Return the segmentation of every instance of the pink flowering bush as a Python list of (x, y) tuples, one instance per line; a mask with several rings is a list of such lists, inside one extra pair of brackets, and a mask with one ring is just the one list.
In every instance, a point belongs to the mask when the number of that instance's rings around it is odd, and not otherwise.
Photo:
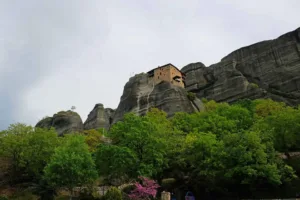
[(137, 182), (135, 184), (135, 189), (128, 195), (130, 199), (135, 200), (149, 200), (156, 197), (157, 192), (157, 188), (161, 187), (153, 180), (151, 180), (145, 177), (139, 177), (139, 178), (141, 181), (141, 183)]

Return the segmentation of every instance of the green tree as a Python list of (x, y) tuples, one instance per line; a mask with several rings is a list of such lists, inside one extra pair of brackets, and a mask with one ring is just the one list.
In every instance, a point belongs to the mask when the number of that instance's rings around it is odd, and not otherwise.
[(89, 150), (92, 152), (94, 152), (99, 144), (103, 143), (102, 138), (103, 137), (101, 133), (98, 131), (94, 129), (90, 129), (92, 130), (85, 130), (83, 131), (83, 135), (85, 135), (85, 141), (88, 145), (89, 146)]
[(272, 114), (265, 117), (259, 120), (255, 125), (253, 129), (260, 131), (262, 136), (274, 143), (274, 146), (277, 151), (284, 152), (289, 157), (289, 151), (294, 151), (300, 149), (298, 144), (300, 143), (300, 138), (298, 133), (300, 132), (300, 110), (289, 107), (285, 107), (276, 112), (272, 112)]
[(35, 128), (34, 132), (26, 137), (27, 138), (24, 138), (26, 146), (22, 156), (23, 164), (28, 174), (40, 179), (43, 173), (44, 168), (50, 160), (51, 156), (54, 154), (55, 148), (59, 146), (60, 142), (60, 141), (55, 130), (53, 129), (47, 130), (45, 129)]
[(212, 102), (214, 108), (209, 110), (205, 112), (200, 112), (191, 114), (181, 113), (177, 113), (171, 120), (174, 127), (185, 133), (196, 132), (210, 132), (217, 135), (217, 137), (222, 137), (227, 134), (240, 132), (247, 129), (252, 126), (253, 122), (253, 117), (250, 112), (246, 109), (242, 107), (237, 105), (233, 106), (229, 106), (228, 104), (222, 104), (220, 105), (216, 103)]
[(59, 144), (59, 139), (54, 129), (46, 130), (38, 128), (32, 128), (31, 126), (27, 126), (23, 124), (12, 124), (2, 135), (0, 142), (1, 143), (0, 150), (2, 157), (10, 161), (11, 165), (11, 177), (20, 178), (26, 175), (32, 180), (37, 181), (41, 178), (44, 168), (49, 161), (51, 156), (54, 152), (54, 150)]
[(88, 184), (92, 182), (97, 178), (97, 174), (93, 160), (89, 151), (88, 146), (85, 142), (85, 137), (78, 135), (68, 135), (64, 140), (64, 144), (56, 149), (55, 152), (47, 166), (45, 168), (45, 178), (49, 184), (56, 188), (67, 188), (71, 193), (71, 199), (73, 195), (73, 188), (76, 186), (80, 186)]
[[(292, 169), (285, 165), (282, 167), (274, 149), (267, 149), (267, 147), (262, 141), (258, 133), (254, 132), (245, 132), (240, 134), (230, 134), (224, 138), (224, 151), (226, 155), (223, 158), (223, 162), (225, 166), (226, 171), (223, 175), (229, 180), (234, 181), (239, 184), (249, 184), (249, 185), (265, 183), (265, 182), (276, 185), (280, 185), (287, 176), (294, 177), (294, 173)], [(285, 168), (285, 174), (282, 173), (282, 168)]]
[(192, 133), (188, 134), (185, 140), (185, 147), (184, 154), (186, 162), (187, 162), (193, 177), (196, 178), (205, 179), (205, 182), (209, 181), (213, 182), (217, 175), (223, 170), (224, 170), (224, 166), (222, 162), (222, 157), (226, 155), (224, 155), (224, 150), (223, 143), (217, 139), (216, 135), (209, 133), (205, 133), (199, 132), (201, 133)]
[(164, 158), (166, 146), (164, 134), (163, 130), (158, 123), (154, 122), (150, 114), (140, 117), (132, 113), (129, 113), (124, 116), (124, 120), (113, 125), (109, 133), (113, 140), (113, 144), (123, 147), (127, 147), (135, 154), (138, 161), (138, 170), (137, 168), (138, 175), (148, 176), (151, 177), (156, 175), (164, 169), (162, 168), (166, 165)]
[(280, 112), (280, 111), (284, 110), (286, 106), (284, 102), (276, 102), (270, 99), (256, 99), (258, 100), (254, 100), (253, 102), (255, 106), (255, 112), (258, 117), (266, 117), (273, 114), (274, 113)]
[(195, 116), (184, 112), (177, 112), (179, 113), (175, 113), (175, 115), (171, 118), (170, 122), (171, 121), (173, 128), (187, 134), (187, 133), (192, 132), (192, 131), (195, 126), (193, 123), (193, 116)]
[(95, 153), (95, 162), (97, 167), (98, 173), (101, 176), (106, 177), (106, 182), (112, 183), (110, 182), (117, 180), (124, 182), (130, 178), (136, 178), (137, 176), (137, 166), (138, 162), (136, 156), (129, 148), (125, 147), (121, 147), (114, 145), (100, 145)]

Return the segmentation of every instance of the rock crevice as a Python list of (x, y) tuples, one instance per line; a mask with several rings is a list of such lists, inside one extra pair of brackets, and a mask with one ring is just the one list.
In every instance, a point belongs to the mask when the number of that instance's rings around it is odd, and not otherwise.
[(121, 120), (125, 114), (129, 112), (133, 112), (139, 115), (144, 115), (149, 109), (153, 107), (157, 108), (166, 112), (168, 116), (173, 116), (177, 112), (194, 112), (195, 108), (188, 98), (187, 93), (185, 89), (171, 84), (167, 82), (162, 82), (156, 85), (153, 84), (153, 79), (146, 74), (142, 73), (134, 76), (129, 79), (124, 88), (123, 94), (121, 98), (120, 102), (114, 116), (113, 123)]
[(107, 130), (109, 129), (111, 122), (112, 124), (113, 116), (115, 111), (113, 109), (109, 108), (104, 108), (103, 104), (99, 103), (100, 104), (96, 104), (92, 111), (89, 114), (87, 119), (84, 123), (84, 129), (87, 130), (92, 129), (96, 129), (103, 128)]

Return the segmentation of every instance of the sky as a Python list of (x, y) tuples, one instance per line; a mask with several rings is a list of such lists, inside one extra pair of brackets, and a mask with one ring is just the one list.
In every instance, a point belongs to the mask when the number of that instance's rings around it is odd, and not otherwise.
[(190, 63), (201, 62), (207, 66), (220, 61), (222, 57), (241, 47), (264, 40), (273, 39), (285, 33), (300, 27), (299, 18), (300, 0), (294, 0), (190, 0), (60, 0), (42, 1), (38, 0), (0, 0), (0, 130), (6, 129), (10, 124), (19, 122), (34, 126), (41, 119), (46, 116), (51, 116), (58, 111), (67, 110), (74, 106), (84, 122), (96, 103), (103, 103), (105, 107), (117, 108), (124, 86), (131, 76), (142, 72), (146, 72), (160, 65), (171, 63), (180, 68)]

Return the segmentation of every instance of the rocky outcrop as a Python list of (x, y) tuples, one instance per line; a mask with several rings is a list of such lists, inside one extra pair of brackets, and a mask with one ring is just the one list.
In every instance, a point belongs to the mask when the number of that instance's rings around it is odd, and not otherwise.
[(192, 112), (196, 110), (201, 107), (198, 100), (193, 103), (188, 99), (186, 90), (185, 89), (171, 84), (167, 82), (163, 82), (159, 84), (154, 85), (153, 79), (149, 77), (147, 73), (142, 73), (130, 78), (130, 79), (126, 84), (119, 104), (114, 115), (113, 123), (114, 123), (122, 119), (124, 115), (129, 112), (133, 112), (139, 115), (144, 115), (149, 109), (153, 107), (157, 108), (166, 112), (168, 116), (172, 116), (177, 112)]
[(36, 127), (43, 128), (48, 128), (54, 127), (58, 134), (58, 135), (62, 135), (67, 134), (73, 132), (78, 132), (83, 130), (83, 123), (80, 116), (75, 112), (71, 111), (62, 111), (55, 114), (54, 113), (53, 117), (47, 117), (43, 119), (36, 124)]
[(239, 99), (246, 98), (254, 99), (259, 98), (271, 98), (277, 101), (283, 101), (290, 105), (298, 105), (300, 102), (300, 27), (298, 29), (283, 35), (276, 39), (262, 42), (238, 49), (222, 59), (219, 63), (206, 67), (201, 63), (193, 63), (183, 67), (182, 71), (186, 74), (186, 89), (196, 93), (199, 98), (213, 99), (219, 102), (225, 101), (228, 102), (233, 102)]
[(108, 130), (112, 121), (114, 113), (114, 110), (110, 108), (104, 108), (103, 104), (99, 103), (100, 104), (96, 104), (94, 108), (89, 114), (87, 119), (84, 123), (84, 128), (85, 130), (94, 129), (104, 128)]

